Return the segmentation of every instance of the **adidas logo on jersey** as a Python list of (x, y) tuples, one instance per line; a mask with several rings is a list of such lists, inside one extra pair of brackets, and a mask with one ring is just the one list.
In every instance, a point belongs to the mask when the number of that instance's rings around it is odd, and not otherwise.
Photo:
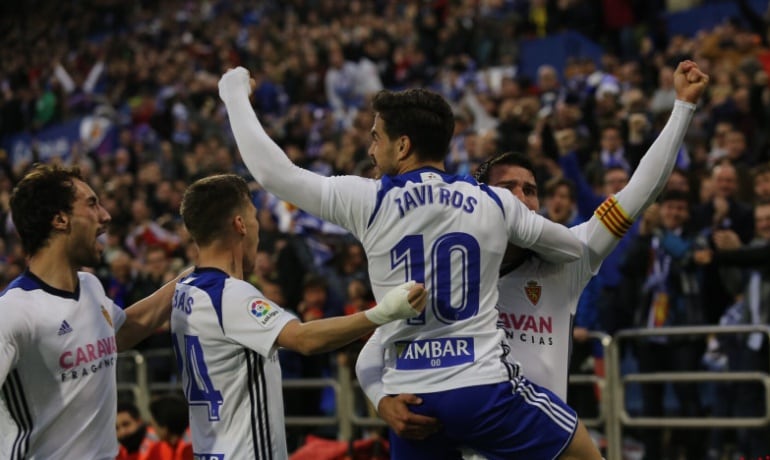
[(69, 324), (66, 320), (63, 320), (60, 327), (58, 331), (58, 335), (61, 336), (69, 333), (73, 330)]

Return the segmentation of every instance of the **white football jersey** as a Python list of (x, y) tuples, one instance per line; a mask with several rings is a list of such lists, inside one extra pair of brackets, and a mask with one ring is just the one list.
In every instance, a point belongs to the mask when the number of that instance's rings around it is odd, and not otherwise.
[(177, 283), (171, 317), (172, 342), (182, 376), (184, 391), (190, 407), (190, 426), (196, 458), (211, 460), (280, 459), (287, 458), (280, 368), (275, 341), (284, 326), (296, 317), (268, 300), (252, 285), (213, 268), (199, 268)]
[[(507, 342), (511, 349), (510, 356), (519, 363), (522, 372), (530, 381), (550, 389), (566, 402), (572, 332), (572, 322), (582, 291), (593, 275), (589, 256), (586, 254), (578, 260), (563, 264), (549, 263), (535, 256), (530, 257), (513, 271), (502, 274), (498, 283), (499, 295), (497, 307), (499, 311), (499, 326), (505, 330)], [(586, 242), (586, 222), (570, 229), (582, 241)]]
[(118, 451), (115, 427), (117, 401), (115, 364), (117, 357), (115, 332), (125, 321), (125, 313), (107, 297), (99, 280), (93, 274), (78, 272), (79, 288), (74, 294), (53, 288), (28, 271), (13, 281), (0, 297), (0, 382), (5, 410), (0, 411), (0, 457), (7, 459), (47, 460), (52, 459), (114, 459)]
[(368, 256), (370, 277), (375, 297), (380, 300), (388, 290), (408, 280), (424, 283), (430, 296), (425, 311), (420, 317), (382, 325), (378, 331), (385, 349), (384, 389), (388, 393), (427, 393), (462, 387), (496, 383), (509, 379), (517, 371), (503, 361), (503, 331), (497, 328), (497, 279), (503, 253), (509, 240), (522, 247), (530, 247), (539, 238), (543, 225), (542, 218), (527, 209), (506, 190), (480, 185), (470, 178), (450, 175), (430, 167), (376, 181), (349, 176), (331, 178), (324, 182), (321, 217), (349, 229), (362, 243)]

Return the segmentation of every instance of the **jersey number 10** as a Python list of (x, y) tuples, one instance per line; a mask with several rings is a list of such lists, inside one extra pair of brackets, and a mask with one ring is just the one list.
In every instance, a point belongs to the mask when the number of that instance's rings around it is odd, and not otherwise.
[[(426, 261), (423, 235), (408, 235), (401, 239), (391, 250), (391, 268), (395, 270), (403, 264), (406, 272), (405, 277), (406, 281), (414, 280), (419, 283), (424, 283), (430, 294), (429, 298), (431, 309), (438, 320), (447, 324), (470, 318), (476, 315), (479, 309), (480, 275), (480, 245), (474, 237), (465, 233), (456, 232), (443, 235), (434, 241), (431, 247), (426, 250), (430, 252), (430, 259)], [(406, 321), (411, 325), (425, 325), (425, 309), (420, 315)], [(432, 279), (426, 284), (426, 263), (431, 264), (427, 267)], [(459, 267), (453, 267), (453, 262), (459, 264)]]

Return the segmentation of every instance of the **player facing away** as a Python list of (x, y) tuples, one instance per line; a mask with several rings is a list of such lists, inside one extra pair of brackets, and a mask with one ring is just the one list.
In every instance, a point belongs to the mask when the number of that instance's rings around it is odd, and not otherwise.
[(242, 278), (254, 270), (257, 254), (259, 224), (246, 182), (237, 175), (216, 175), (196, 181), (186, 190), (181, 207), (183, 221), (199, 249), (198, 263), (193, 272), (179, 281), (174, 295), (171, 319), (172, 340), (179, 367), (182, 372), (184, 390), (189, 406), (193, 447), (196, 458), (228, 460), (249, 459), (287, 459), (280, 369), (276, 348), (283, 347), (307, 354), (333, 350), (373, 331), (378, 325), (413, 317), (424, 309), (427, 294), (420, 283), (404, 283), (391, 290), (374, 308), (356, 314), (301, 323), (296, 317), (265, 298), (261, 292)]
[(478, 184), (474, 179), (445, 173), (443, 167), (454, 124), (451, 108), (438, 94), (418, 89), (395, 93), (383, 90), (372, 101), (376, 113), (369, 155), (384, 175), (379, 181), (351, 176), (326, 178), (294, 166), (263, 130), (249, 102), (250, 84), (248, 70), (240, 68), (228, 71), (220, 80), (219, 87), (242, 158), (254, 177), (271, 193), (348, 230), (362, 242), (369, 260), (369, 273), (376, 299), (405, 280), (424, 282), (429, 296), (425, 313), (416, 318), (383, 326), (380, 330), (385, 352), (384, 391), (390, 393), (429, 393), (433, 401), (420, 407), (438, 417), (445, 427), (445, 437), (420, 442), (395, 438), (390, 448), (393, 458), (450, 459), (459, 443), (483, 448), (501, 458), (514, 456), (517, 448), (536, 439), (539, 446), (554, 457), (564, 450), (576, 452), (593, 447), (586, 430), (577, 430), (576, 416), (560, 403), (547, 399), (533, 402), (517, 383), (518, 368), (503, 359), (503, 331), (496, 329), (497, 277), (507, 242), (533, 250), (555, 263), (575, 260), (582, 251), (582, 244), (565, 228), (531, 212), (507, 191)]
[[(505, 329), (512, 357), (520, 362), (526, 379), (553, 390), (562, 400), (566, 398), (572, 320), (581, 292), (602, 261), (612, 250), (633, 221), (656, 197), (664, 187), (673, 169), (679, 149), (699, 99), (709, 79), (691, 61), (684, 61), (677, 68), (675, 75), (677, 101), (666, 125), (645, 155), (625, 188), (605, 201), (590, 220), (570, 229), (585, 245), (584, 254), (579, 260), (563, 264), (545, 262), (529, 252), (516, 251), (508, 253), (500, 271), (498, 308), (500, 312), (500, 325)], [(362, 387), (380, 414), (399, 435), (418, 438), (430, 435), (437, 429), (437, 420), (408, 413), (407, 405), (420, 402), (415, 395), (386, 396), (382, 389), (377, 363), (382, 367), (382, 349), (376, 333), (359, 354), (357, 374)], [(477, 175), (478, 181), (507, 189), (533, 211), (540, 208), (533, 167), (525, 155), (508, 152), (491, 159), (480, 165)], [(524, 328), (525, 321), (530, 321), (534, 326)]]
[(174, 283), (168, 284), (124, 311), (105, 295), (101, 282), (92, 274), (78, 270), (82, 267), (92, 267), (98, 264), (102, 252), (96, 238), (106, 230), (110, 217), (94, 192), (76, 170), (49, 166), (37, 166), (18, 183), (11, 197), (12, 217), (28, 260), (28, 269), (11, 282), (0, 298), (0, 383), (5, 411), (0, 411), (0, 455), (10, 459), (114, 459), (119, 450), (115, 430), (117, 399), (115, 364), (118, 352), (136, 344), (162, 325), (169, 316)]

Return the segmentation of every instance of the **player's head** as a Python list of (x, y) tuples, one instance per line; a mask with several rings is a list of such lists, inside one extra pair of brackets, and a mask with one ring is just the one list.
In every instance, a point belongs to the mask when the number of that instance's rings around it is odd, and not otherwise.
[(527, 155), (516, 152), (506, 152), (490, 159), (481, 164), (476, 171), (475, 178), (480, 182), (507, 189), (531, 210), (539, 210), (538, 188), (535, 179), (533, 166)]
[(757, 202), (770, 202), (770, 163), (762, 163), (754, 168), (752, 171), (754, 193), (754, 197)]
[(162, 440), (167, 441), (175, 437), (178, 438), (183, 437), (189, 425), (188, 407), (187, 403), (184, 399), (174, 396), (164, 396), (154, 399), (150, 404), (150, 412), (153, 418), (154, 427), (158, 436)]
[(395, 92), (384, 90), (375, 95), (372, 105), (376, 114), (374, 124), (371, 131), (372, 141), (369, 150), (370, 156), (382, 174), (394, 174), (399, 172), (399, 162), (406, 160), (411, 155), (415, 155), (417, 162), (442, 162), (448, 152), (454, 129), (454, 116), (450, 106), (439, 94), (423, 89), (410, 89), (405, 91)]
[(259, 226), (256, 215), (256, 209), (252, 202), (246, 181), (239, 176), (232, 174), (221, 174), (199, 179), (189, 186), (183, 197), (180, 210), (186, 228), (197, 245), (202, 249), (216, 244), (221, 246), (223, 250), (238, 247), (242, 250), (244, 275), (251, 273), (255, 268)]
[(612, 166), (605, 169), (603, 175), (603, 189), (606, 196), (614, 195), (624, 188), (627, 184), (630, 176), (626, 170), (619, 166)]
[(110, 215), (100, 203), (94, 191), (83, 180), (78, 169), (46, 165), (36, 165), (18, 184), (14, 190), (10, 200), (11, 211), (14, 224), (20, 236), (23, 247), (28, 256), (32, 257), (55, 241), (64, 241), (64, 251), (73, 267), (98, 265), (100, 255), (100, 250), (96, 240), (98, 236), (105, 231), (110, 220)]
[(545, 188), (545, 206), (549, 219), (553, 221), (564, 225), (568, 224), (575, 209), (577, 197), (574, 183), (568, 179), (561, 177), (555, 177), (547, 182)]
[(664, 228), (668, 230), (674, 230), (683, 227), (687, 222), (689, 218), (689, 195), (685, 192), (678, 190), (668, 190), (663, 193), (660, 198), (660, 213), (661, 223)]
[(117, 439), (131, 453), (136, 452), (141, 444), (146, 434), (146, 427), (142, 420), (138, 409), (134, 404), (126, 402), (120, 402), (117, 407), (116, 428)]

